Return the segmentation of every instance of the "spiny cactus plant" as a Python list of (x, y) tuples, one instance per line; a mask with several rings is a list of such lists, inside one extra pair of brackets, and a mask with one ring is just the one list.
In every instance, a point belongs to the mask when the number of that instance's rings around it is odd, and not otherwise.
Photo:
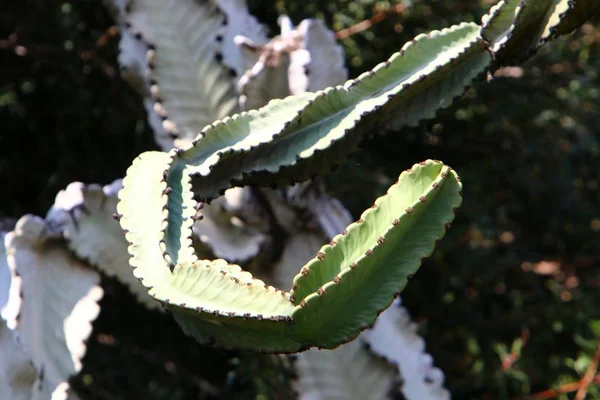
[[(353, 339), (363, 329), (373, 324), (378, 313), (388, 307), (394, 297), (443, 233), (460, 201), (460, 183), (452, 170), (438, 162), (424, 162), (401, 175), (397, 184), (342, 235), (338, 236), (301, 270), (288, 293), (266, 285), (238, 267), (224, 262), (199, 260), (193, 251), (191, 229), (201, 204), (216, 197), (230, 186), (261, 185), (284, 185), (307, 179), (332, 167), (354, 149), (363, 136), (389, 123), (396, 129), (432, 117), (438, 108), (447, 104), (478, 76), (492, 66), (495, 55), (513, 51), (512, 58), (523, 57), (560, 27), (560, 16), (576, 9), (574, 5), (559, 12), (547, 2), (532, 1), (515, 7), (510, 1), (498, 4), (480, 27), (476, 24), (464, 24), (418, 37), (384, 63), (342, 86), (273, 101), (259, 110), (246, 112), (206, 127), (190, 145), (167, 153), (145, 153), (139, 157), (128, 171), (118, 206), (120, 224), (126, 232), (134, 273), (150, 291), (153, 297), (167, 305), (185, 331), (200, 341), (264, 351), (295, 352), (312, 346), (331, 348)], [(534, 32), (519, 27), (531, 25)]]
[[(213, 254), (230, 262), (243, 262), (244, 267), (264, 281), (279, 287), (286, 287), (304, 263), (318, 252), (324, 240), (330, 241), (353, 221), (340, 203), (326, 195), (320, 185), (301, 184), (277, 193), (269, 189), (249, 190), (245, 188), (230, 189), (208, 206), (202, 208), (203, 219), (193, 225), (195, 248), (206, 256), (206, 246)], [(414, 325), (410, 321), (399, 324), (389, 335), (396, 340), (387, 341), (387, 345), (406, 355), (401, 360), (393, 358), (393, 362), (383, 362), (368, 349), (369, 342), (364, 338), (334, 351), (311, 350), (297, 356), (293, 365), (297, 379), (294, 387), (300, 398), (325, 395), (336, 398), (361, 398), (360, 393), (380, 394), (385, 399), (396, 388), (398, 368), (402, 376), (412, 377), (412, 371), (418, 375), (410, 384), (401, 386), (402, 393), (409, 398), (447, 398), (449, 393), (441, 388), (443, 376), (439, 370), (431, 367), (431, 360), (423, 351), (423, 341), (414, 334)], [(240, 108), (247, 109), (264, 105), (271, 99), (328, 87), (344, 82), (347, 76), (341, 49), (336, 43), (333, 35), (320, 21), (310, 20), (302, 21), (295, 30), (288, 18), (281, 17), (281, 35), (264, 44), (239, 35), (234, 38), (248, 60), (248, 68), (237, 84), (240, 95)], [(355, 374), (367, 373), (378, 378), (361, 385), (355, 380), (339, 372), (352, 358), (364, 367), (356, 369)], [(137, 49), (122, 41), (120, 60), (125, 63), (145, 57), (127, 54)], [(133, 32), (135, 27), (130, 21), (136, 20), (137, 7), (133, 7), (123, 16), (123, 28)], [(187, 125), (185, 120), (170, 117), (164, 124), (185, 131)], [(134, 85), (144, 80), (138, 76), (131, 76), (131, 70), (140, 71), (139, 66), (126, 64), (125, 68)], [(265, 252), (279, 254), (277, 248), (282, 248), (278, 261), (273, 265), (273, 257), (256, 254), (259, 247), (270, 250)], [(401, 308), (393, 307), (387, 312), (393, 320), (404, 320)], [(138, 32), (139, 41), (156, 36), (155, 32)], [(149, 75), (158, 67), (153, 57), (146, 67)], [(155, 99), (159, 107), (149, 108), (150, 114), (161, 108), (164, 99)], [(193, 89), (194, 76), (189, 76), (190, 90), (197, 96), (203, 96)], [(226, 15), (228, 20), (245, 20), (249, 17)], [(373, 331), (390, 329), (388, 325), (378, 325)], [(306, 222), (316, 218), (316, 231)], [(160, 92), (160, 81), (156, 80), (152, 82)], [(244, 33), (228, 23), (228, 29)], [(173, 47), (185, 45), (172, 43), (164, 52)], [(199, 249), (198, 240), (207, 245)], [(216, 45), (217, 56), (222, 50)], [(318, 232), (320, 226), (325, 236)], [(251, 256), (253, 261), (244, 262)], [(238, 9), (235, 14), (244, 13)]]
[[(41, 264), (57, 268), (53, 278), (70, 277), (90, 283), (73, 295), (65, 291), (66, 306), (58, 306), (53, 295), (46, 304), (20, 303), (19, 296), (6, 296), (1, 309), (35, 367), (25, 386), (34, 396), (67, 395), (66, 378), (80, 369), (90, 320), (96, 317), (99, 296), (98, 276), (86, 263), (130, 282), (144, 302), (149, 300), (145, 291), (169, 309), (184, 330), (201, 342), (268, 352), (297, 352), (311, 347), (332, 348), (353, 339), (386, 309), (448, 227), (460, 202), (460, 182), (453, 170), (438, 161), (424, 161), (400, 175), (397, 183), (353, 224), (320, 249), (294, 279), (289, 293), (271, 287), (239, 268), (222, 260), (200, 260), (192, 231), (202, 225), (203, 205), (220, 196), (228, 187), (287, 185), (323, 173), (344, 160), (367, 134), (413, 125), (432, 116), (480, 76), (496, 67), (524, 59), (547, 40), (576, 28), (598, 5), (591, 1), (500, 1), (483, 20), (482, 26), (467, 23), (418, 37), (384, 63), (356, 79), (314, 94), (302, 91), (319, 89), (288, 78), (290, 98), (272, 101), (260, 109), (225, 118), (240, 107), (228, 94), (236, 90), (225, 69), (180, 48), (181, 56), (193, 56), (191, 62), (166, 57), (160, 46), (168, 46), (169, 29), (149, 38), (143, 37), (162, 18), (180, 19), (193, 14), (209, 18), (188, 39), (218, 30), (223, 14), (234, 17), (235, 1), (180, 2), (168, 14), (163, 11), (170, 4), (140, 1), (117, 4), (124, 13), (133, 17), (122, 34), (133, 50), (140, 91), (151, 95), (146, 106), (164, 148), (177, 147), (168, 153), (143, 153), (133, 164), (123, 182), (117, 216), (123, 230), (106, 218), (119, 187), (70, 187), (72, 194), (87, 193), (71, 204), (72, 197), (59, 198), (45, 221), (26, 215), (6, 239), (10, 285), (3, 285), (27, 294), (26, 286), (52, 291), (58, 287), (39, 277), (52, 270)], [(273, 94), (262, 99), (249, 89), (264, 70), (247, 68), (265, 62), (273, 48), (252, 46), (262, 38), (253, 20), (240, 17), (239, 25), (256, 35), (240, 32), (251, 39), (220, 40), (218, 58), (234, 72), (248, 79), (240, 81), (244, 110), (263, 105)], [(200, 118), (182, 114), (178, 96), (189, 91), (176, 79), (178, 68), (189, 69), (188, 75), (209, 83), (200, 87), (213, 102), (205, 103), (190, 99)], [(308, 71), (291, 67), (294, 61), (305, 67), (310, 62), (305, 51), (308, 41), (297, 40), (277, 56), (290, 59), (288, 70)], [(116, 249), (125, 230), (134, 274), (116, 266), (125, 264)], [(232, 41), (260, 54), (246, 66)], [(41, 326), (59, 333), (58, 344), (35, 337)], [(365, 358), (356, 340), (340, 356)], [(61, 310), (51, 322), (39, 311), (49, 306)], [(377, 351), (377, 327), (364, 339)], [(67, 252), (61, 241), (64, 237), (84, 263)], [(52, 359), (49, 349), (66, 348), (58, 359)], [(74, 316), (62, 327), (53, 326), (68, 315)], [(183, 26), (185, 32), (193, 32), (194, 23)], [(308, 392), (301, 379), (296, 389)], [(383, 393), (388, 386), (374, 382)], [(210, 121), (223, 118), (220, 122), (204, 127)], [(285, 27), (282, 38), (292, 30)], [(297, 364), (310, 360), (309, 354)]]
[[(432, 114), (439, 105), (460, 93), (471, 80), (485, 68), (491, 57), (482, 44), (477, 24), (465, 24), (455, 28), (419, 38), (390, 61), (344, 86), (316, 94), (308, 94), (275, 101), (258, 111), (250, 111), (206, 128), (190, 147), (168, 153), (145, 153), (133, 164), (124, 180), (118, 207), (122, 227), (127, 233), (135, 274), (149, 289), (152, 296), (168, 305), (184, 329), (201, 341), (213, 340), (226, 345), (281, 352), (296, 351), (312, 346), (333, 347), (352, 339), (363, 329), (373, 323), (377, 313), (386, 308), (424, 256), (428, 255), (452, 219), (453, 211), (460, 203), (460, 185), (452, 171), (440, 163), (426, 162), (401, 175), (398, 183), (355, 225), (350, 226), (346, 235), (339, 236), (302, 270), (289, 294), (270, 288), (234, 267), (218, 261), (214, 263), (198, 261), (194, 253), (190, 233), (199, 203), (215, 197), (233, 181), (235, 185), (288, 183), (295, 178), (304, 179), (327, 168), (354, 146), (379, 117), (390, 113), (394, 104), (423, 98), (436, 106), (403, 118), (412, 123)], [(478, 67), (469, 69), (449, 85), (443, 83), (432, 94), (426, 78), (435, 79), (437, 74), (453, 74), (442, 67), (463, 61), (473, 63)], [(353, 302), (353, 312), (344, 315), (337, 304), (345, 298)], [(439, 54), (427, 50), (458, 43)], [(136, 199), (140, 196), (157, 201), (142, 206)], [(403, 267), (398, 271), (384, 264), (393, 260)], [(204, 300), (197, 295), (211, 288), (216, 290)], [(193, 186), (202, 187), (194, 199)], [(162, 258), (162, 267), (151, 264)], [(331, 303), (326, 299), (341, 296)], [(152, 229), (143, 223), (154, 223)], [(157, 183), (148, 178), (155, 175)]]

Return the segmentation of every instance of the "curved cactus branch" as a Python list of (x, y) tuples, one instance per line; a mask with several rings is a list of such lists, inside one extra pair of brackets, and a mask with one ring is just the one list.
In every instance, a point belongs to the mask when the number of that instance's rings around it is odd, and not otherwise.
[[(340, 243), (321, 251), (332, 254), (309, 263), (306, 283), (299, 278), (296, 291), (304, 296), (296, 300), (287, 293), (268, 287), (245, 272), (220, 260), (212, 262), (195, 260), (177, 231), (172, 236), (168, 225), (163, 227), (163, 218), (150, 218), (156, 208), (167, 220), (177, 205), (151, 203), (141, 207), (128, 198), (129, 193), (146, 193), (145, 198), (157, 198), (167, 202), (176, 189), (167, 190), (169, 178), (160, 185), (152, 185), (137, 177), (135, 173), (151, 166), (160, 167), (160, 163), (144, 163), (145, 158), (163, 157), (162, 153), (148, 153), (131, 167), (125, 180), (118, 209), (123, 215), (121, 221), (130, 242), (131, 263), (135, 268), (134, 274), (149, 288), (152, 296), (170, 306), (175, 317), (187, 332), (203, 342), (211, 340), (223, 345), (277, 352), (289, 352), (312, 346), (334, 347), (355, 337), (360, 331), (373, 323), (377, 313), (388, 306), (395, 295), (405, 283), (407, 275), (414, 273), (421, 259), (432, 251), (435, 241), (443, 236), (446, 227), (453, 217), (453, 210), (460, 204), (460, 186), (451, 170), (438, 162), (428, 162), (402, 174), (398, 183), (363, 216), (361, 221), (347, 228), (354, 234), (337, 239)], [(378, 293), (361, 306), (352, 301), (354, 310), (350, 315), (339, 314), (338, 303), (321, 300), (333, 296), (343, 298), (350, 295), (360, 301), (367, 292), (371, 294), (374, 287)], [(362, 234), (360, 249), (352, 248), (353, 242), (345, 242), (374, 228), (380, 232), (375, 236)], [(139, 218), (160, 222), (156, 226), (147, 226), (142, 232)], [(322, 285), (310, 293), (307, 288), (316, 281)], [(347, 263), (341, 265), (336, 252), (346, 256)], [(407, 231), (414, 231), (417, 238), (407, 236)], [(319, 270), (327, 271), (327, 276), (320, 274)], [(330, 276), (337, 267), (337, 275)], [(382, 276), (374, 276), (378, 269)], [(328, 326), (332, 329), (316, 329)]]
[(484, 20), (484, 27), (466, 23), (415, 38), (387, 61), (355, 79), (333, 88), (272, 101), (261, 109), (242, 113), (205, 127), (190, 146), (168, 153), (144, 153), (129, 168), (118, 206), (122, 227), (126, 232), (134, 275), (149, 289), (151, 296), (167, 305), (184, 330), (202, 342), (273, 352), (293, 352), (312, 347), (332, 348), (351, 340), (363, 329), (370, 326), (404, 286), (408, 276), (416, 271), (422, 258), (428, 255), (453, 218), (453, 211), (460, 203), (460, 184), (454, 172), (439, 162), (428, 161), (402, 174), (397, 184), (342, 235), (323, 247), (294, 280), (290, 293), (266, 285), (238, 267), (222, 261), (199, 260), (193, 249), (192, 228), (199, 212), (199, 202), (208, 202), (232, 186), (288, 185), (326, 171), (353, 151), (362, 139), (384, 125), (396, 129), (433, 117), (438, 109), (447, 105), (490, 66), (528, 55), (558, 26), (567, 29), (559, 20), (577, 8), (570, 2), (566, 10), (560, 1), (529, 0), (517, 3), (507, 0), (498, 4)]
[[(452, 171), (436, 162), (428, 162), (416, 166), (401, 175), (397, 183), (389, 189), (387, 195), (378, 199), (372, 208), (364, 212), (358, 223), (350, 225), (344, 233), (335, 237), (330, 244), (324, 246), (313, 260), (309, 261), (294, 280), (291, 295), (298, 304), (306, 304), (295, 315), (302, 333), (316, 339), (315, 346), (331, 348), (339, 342), (345, 342), (356, 337), (355, 326), (363, 329), (372, 325), (379, 312), (389, 307), (392, 298), (404, 288), (410, 276), (416, 272), (422, 259), (430, 255), (437, 240), (443, 236), (453, 218), (454, 211), (460, 204), (460, 184)], [(348, 306), (353, 312), (343, 312)], [(330, 306), (328, 302), (335, 302), (335, 306)]]
[(562, 35), (569, 34), (580, 26), (593, 15), (600, 10), (600, 2), (593, 0), (586, 0), (566, 1), (562, 0), (556, 6), (552, 16), (549, 20), (541, 39), (543, 43)]
[(502, 0), (493, 7), (487, 15), (482, 18), (482, 36), (491, 43), (491, 50), (495, 53), (497, 63), (501, 65), (517, 62), (529, 56), (539, 48), (544, 43), (562, 34), (570, 33), (600, 8), (600, 4), (595, 0)]
[[(359, 339), (343, 345), (333, 350), (310, 349), (293, 357), (293, 367), (296, 379), (291, 382), (299, 400), (320, 399), (366, 399), (381, 400), (388, 399), (392, 393), (397, 393), (400, 383), (398, 372), (391, 364), (380, 358), (374, 356), (368, 350), (366, 344)], [(275, 282), (280, 285), (287, 285), (294, 277), (304, 262), (318, 252), (322, 245), (322, 238), (318, 235), (304, 232), (300, 232), (293, 235), (288, 239), (281, 258), (274, 269)]]
[[(341, 160), (378, 121), (392, 115), (399, 107), (412, 102), (422, 105), (412, 115), (394, 116), (398, 123), (413, 124), (434, 114), (441, 105), (447, 104), (490, 64), (491, 58), (475, 24), (463, 24), (428, 35), (421, 35), (386, 62), (360, 77), (334, 89), (273, 101), (263, 108), (226, 119), (205, 129), (189, 148), (170, 153), (145, 153), (133, 163), (125, 179), (118, 209), (128, 242), (134, 273), (150, 291), (154, 298), (170, 306), (176, 319), (186, 331), (201, 341), (214, 341), (223, 345), (278, 352), (288, 352), (314, 346), (330, 348), (351, 340), (363, 329), (373, 324), (378, 313), (387, 307), (423, 258), (429, 254), (453, 217), (453, 211), (460, 203), (460, 186), (453, 171), (439, 163), (428, 162), (402, 174), (397, 185), (356, 223), (347, 229), (353, 233), (333, 239), (339, 244), (327, 246), (305, 267), (290, 294), (267, 286), (238, 267), (228, 265), (223, 261), (199, 261), (193, 251), (191, 233), (197, 202), (212, 198), (232, 184), (288, 184), (294, 179), (305, 179)], [(342, 313), (341, 304), (353, 305), (347, 313)]]

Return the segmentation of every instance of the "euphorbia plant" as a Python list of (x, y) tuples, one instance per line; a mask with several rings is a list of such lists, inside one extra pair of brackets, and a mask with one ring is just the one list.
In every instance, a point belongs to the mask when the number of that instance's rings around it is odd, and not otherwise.
[[(25, 299), (31, 287), (57, 291), (43, 279), (46, 263), (61, 271), (81, 270), (81, 261), (68, 254), (62, 242), (52, 242), (52, 237), (66, 238), (76, 254), (96, 267), (129, 283), (148, 304), (163, 304), (188, 333), (201, 342), (268, 352), (298, 352), (310, 347), (333, 348), (353, 339), (386, 309), (449, 226), (460, 203), (460, 182), (453, 170), (438, 161), (423, 161), (400, 175), (397, 183), (353, 224), (317, 252), (314, 258), (298, 271), (288, 292), (273, 288), (225, 260), (204, 260), (196, 254), (197, 238), (191, 232), (202, 224), (203, 206), (232, 187), (259, 186), (285, 186), (325, 172), (346, 158), (367, 134), (414, 125), (431, 117), (467, 87), (496, 68), (525, 58), (547, 40), (576, 28), (598, 6), (592, 1), (500, 1), (480, 25), (467, 23), (418, 37), (384, 63), (354, 80), (316, 93), (302, 93), (316, 88), (306, 84), (287, 88), (296, 96), (274, 101), (261, 108), (226, 117), (240, 108), (227, 94), (234, 90), (228, 71), (201, 58), (185, 63), (186, 48), (179, 49), (181, 57), (164, 52), (178, 33), (152, 18), (180, 18), (200, 6), (207, 19), (195, 29), (185, 24), (183, 38), (193, 44), (221, 26), (219, 10), (234, 7), (233, 1), (180, 2), (171, 13), (164, 13), (165, 4), (139, 0), (120, 4), (127, 14), (138, 6), (142, 9), (122, 33), (132, 47), (140, 47), (134, 62), (145, 69), (137, 73), (141, 91), (145, 93), (151, 121), (166, 148), (177, 146), (168, 153), (144, 153), (132, 164), (123, 183), (117, 216), (122, 227), (106, 218), (114, 209), (119, 183), (109, 187), (69, 187), (44, 221), (25, 216), (6, 240), (12, 282), (23, 280)], [(28, 377), (56, 384), (81, 368), (79, 361), (100, 294), (98, 276), (84, 268), (89, 290), (72, 295), (88, 310), (75, 329), (61, 337), (40, 342), (31, 334), (46, 324), (35, 310), (17, 324), (14, 301), (2, 311), (17, 332), (37, 371)], [(273, 67), (271, 53), (279, 47), (256, 45), (255, 38), (237, 39), (220, 37), (223, 47), (217, 58), (244, 77), (239, 81), (243, 107), (259, 107), (274, 94), (261, 98), (253, 90), (264, 69), (245, 66), (235, 56), (234, 41), (255, 53), (255, 65)], [(185, 84), (180, 68), (208, 83), (203, 87), (212, 101), (193, 101), (195, 114), (181, 112), (191, 106), (179, 97)], [(288, 44), (290, 69), (301, 61), (308, 38), (299, 41), (292, 35)], [(75, 299), (65, 307), (57, 300), (59, 312), (51, 328), (55, 329), (75, 306)], [(66, 357), (49, 362), (49, 350), (64, 346)], [(143, 34), (149, 30), (149, 20), (163, 30), (146, 41)], [(134, 275), (128, 268), (122, 233), (126, 232)], [(36, 307), (22, 308), (23, 317)], [(144, 295), (147, 290), (157, 302)]]
[(338, 87), (276, 100), (256, 111), (245, 112), (206, 127), (190, 145), (167, 153), (143, 153), (127, 172), (118, 207), (120, 223), (126, 232), (134, 275), (148, 288), (152, 297), (166, 304), (185, 331), (200, 341), (232, 347), (274, 352), (296, 352), (311, 347), (333, 348), (354, 338), (361, 330), (373, 324), (378, 313), (387, 308), (450, 225), (460, 201), (460, 183), (455, 173), (438, 161), (425, 161), (402, 174), (396, 184), (352, 225), (320, 250), (295, 278), (289, 292), (266, 285), (238, 267), (219, 260), (199, 260), (194, 251), (191, 236), (193, 222), (201, 215), (200, 206), (233, 186), (257, 185), (261, 186), (288, 185), (327, 171), (353, 151), (365, 135), (388, 126), (400, 128), (434, 116), (436, 111), (460, 95), (473, 80), (500, 64), (524, 57), (555, 34), (573, 29), (572, 22), (595, 6), (591, 2), (503, 1), (494, 7), (481, 26), (470, 22), (418, 37), (372, 70)]

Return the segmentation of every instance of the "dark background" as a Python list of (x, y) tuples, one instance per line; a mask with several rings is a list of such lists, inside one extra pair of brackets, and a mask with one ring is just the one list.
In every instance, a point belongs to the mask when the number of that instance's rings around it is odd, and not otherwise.
[[(331, 189), (357, 216), (412, 163), (428, 158), (442, 159), (460, 173), (464, 186), (464, 203), (452, 228), (403, 293), (403, 300), (420, 326), (436, 364), (445, 371), (447, 386), (457, 399), (509, 399), (578, 382), (589, 367), (600, 341), (600, 204), (599, 200), (600, 34), (597, 17), (570, 37), (555, 41), (517, 69), (507, 69), (491, 83), (473, 87), (450, 108), (418, 127), (367, 140), (362, 151), (329, 177)], [(0, 5), (0, 180), (3, 194), (0, 198), (0, 217), (18, 217), (28, 212), (44, 216), (58, 191), (73, 181), (106, 184), (121, 176), (138, 153), (155, 148), (140, 97), (120, 78), (117, 64), (118, 34), (111, 17), (100, 1), (12, 0)], [(107, 278), (101, 314), (96, 323), (84, 363), (84, 370), (72, 383), (86, 399), (115, 399), (282, 398), (288, 378), (271, 358), (202, 347), (184, 336), (168, 316), (152, 313), (137, 305), (125, 288)], [(419, 33), (465, 21), (477, 21), (492, 2), (459, 2), (451, 0), (418, 1), (402, 13), (390, 13), (383, 21), (342, 41), (352, 77), (375, 65)], [(296, 23), (306, 17), (321, 17), (335, 30), (346, 28), (396, 4), (388, 1), (267, 1), (251, 0), (251, 11), (277, 34), (276, 17), (286, 12)], [(591, 385), (587, 398), (600, 398), (600, 389)], [(573, 398), (574, 391), (559, 398)]]

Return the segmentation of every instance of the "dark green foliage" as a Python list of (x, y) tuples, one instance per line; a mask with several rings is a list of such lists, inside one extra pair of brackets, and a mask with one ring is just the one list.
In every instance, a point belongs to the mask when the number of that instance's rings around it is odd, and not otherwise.
[[(600, 199), (598, 111), (600, 107), (600, 34), (597, 18), (570, 37), (553, 42), (522, 67), (522, 78), (500, 77), (490, 84), (477, 86), (432, 122), (382, 138), (377, 137), (364, 143), (365, 152), (354, 157), (330, 178), (332, 191), (357, 215), (394, 180), (399, 171), (424, 158), (438, 158), (455, 167), (464, 183), (463, 207), (448, 235), (403, 292), (403, 300), (421, 326), (437, 365), (445, 371), (448, 387), (457, 399), (504, 399), (580, 380), (595, 349), (600, 315)], [(0, 179), (7, 195), (0, 203), (0, 216), (18, 217), (28, 211), (43, 215), (59, 190), (75, 180), (105, 184), (122, 175), (136, 154), (154, 148), (140, 98), (118, 76), (116, 63), (117, 39), (109, 36), (106, 43), (96, 44), (113, 23), (99, 1), (11, 1), (0, 14)], [(257, 393), (277, 399), (285, 392), (286, 376), (268, 360), (199, 346), (184, 336), (170, 318), (158, 317), (134, 305), (126, 289), (112, 283), (107, 286), (102, 313), (95, 326), (82, 374), (74, 380), (84, 399), (122, 398), (177, 399), (211, 398), (206, 382), (218, 389), (222, 398), (256, 398)], [(418, 33), (464, 21), (477, 21), (490, 2), (423, 1), (343, 41), (352, 77), (374, 65)], [(271, 10), (258, 0), (250, 2), (257, 17), (269, 23), (275, 33), (277, 13), (288, 12), (295, 22), (307, 16), (321, 16), (337, 30), (361, 22), (390, 1), (277, 1)], [(513, 364), (502, 368), (503, 358), (522, 337), (527, 340)], [(17, 56), (8, 36), (15, 33), (28, 54)], [(590, 386), (587, 398), (600, 398), (600, 390)], [(100, 344), (108, 336), (114, 336), (114, 345)]]
[(56, 193), (74, 180), (106, 183), (122, 176), (133, 158), (142, 151), (155, 147), (139, 98), (125, 82), (118, 78), (118, 68), (115, 63), (118, 40), (107, 31), (112, 24), (109, 14), (98, 1), (83, 1), (72, 3), (57, 1), (13, 1), (4, 5), (0, 18), (0, 119), (0, 169), (4, 191), (11, 194), (0, 199), (0, 216), (19, 216), (28, 212), (43, 215), (53, 203)]

